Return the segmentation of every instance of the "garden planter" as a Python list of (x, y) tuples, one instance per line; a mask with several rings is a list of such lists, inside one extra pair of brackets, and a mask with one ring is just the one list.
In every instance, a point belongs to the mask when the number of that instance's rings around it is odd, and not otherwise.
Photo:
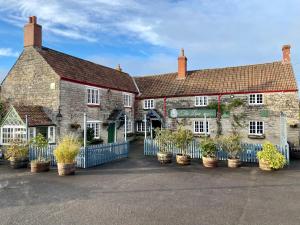
[(162, 164), (167, 164), (172, 162), (172, 155), (173, 157), (172, 153), (168, 152), (157, 152), (157, 157), (158, 161)]
[(76, 163), (72, 163), (68, 164), (64, 163), (57, 163), (58, 172), (59, 176), (74, 175), (75, 173), (75, 169)]
[(228, 167), (231, 168), (238, 168), (241, 164), (240, 159), (231, 159), (229, 157), (227, 163), (228, 161)]
[(46, 172), (50, 170), (50, 161), (46, 162), (31, 162), (31, 172), (34, 173)]
[(182, 165), (190, 165), (191, 163), (191, 157), (189, 155), (177, 154), (176, 156), (176, 160), (177, 164)]
[(14, 169), (25, 168), (29, 167), (28, 166), (29, 160), (28, 158), (18, 158), (20, 159), (15, 158), (11, 158), (9, 159), (10, 163), (10, 167)]
[(259, 161), (259, 167), (261, 170), (268, 171), (272, 171), (273, 170), (270, 166), (268, 162), (262, 159), (260, 160)]
[(216, 158), (206, 157), (202, 157), (203, 165), (204, 167), (211, 168), (217, 167), (217, 163), (218, 159)]

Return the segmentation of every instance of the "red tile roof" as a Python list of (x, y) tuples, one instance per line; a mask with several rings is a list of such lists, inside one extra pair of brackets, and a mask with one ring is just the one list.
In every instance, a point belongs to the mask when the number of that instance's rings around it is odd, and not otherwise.
[(129, 74), (110, 68), (100, 65), (75, 57), (66, 54), (47, 48), (43, 47), (42, 49), (36, 49), (40, 54), (54, 70), (61, 78), (65, 80), (77, 82), (89, 85), (93, 85), (106, 88), (135, 93), (139, 93), (137, 89), (132, 78)]
[(19, 106), (14, 106), (14, 107), (21, 118), (25, 123), (26, 117), (27, 114), (28, 122), (28, 126), (47, 126), (54, 125), (54, 123), (52, 121), (44, 111), (42, 106), (25, 106), (17, 105)]
[(140, 98), (156, 98), (178, 96), (188, 96), (216, 94), (237, 93), (285, 91), (297, 91), (297, 86), (295, 76), (291, 64), (284, 64), (281, 62), (269, 63), (234, 67), (188, 71), (188, 77), (184, 80), (177, 80), (177, 73), (171, 73), (158, 75), (139, 77), (134, 77), (141, 93)]

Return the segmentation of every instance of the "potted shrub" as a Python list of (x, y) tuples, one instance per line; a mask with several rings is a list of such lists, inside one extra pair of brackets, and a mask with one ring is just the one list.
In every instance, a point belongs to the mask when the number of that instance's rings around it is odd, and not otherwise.
[(277, 149), (273, 144), (269, 142), (265, 142), (263, 145), (263, 149), (257, 153), (257, 157), (259, 161), (259, 165), (260, 169), (267, 171), (277, 170), (278, 169), (283, 168), (286, 163), (286, 159), (285, 158)]
[(80, 143), (77, 138), (73, 136), (67, 135), (62, 138), (62, 139), (54, 151), (54, 155), (57, 161), (58, 173), (60, 176), (71, 175), (75, 174), (75, 169), (76, 163), (75, 159), (78, 154), (80, 150)]
[(227, 152), (228, 156), (228, 167), (231, 168), (235, 168), (239, 167), (241, 163), (240, 162), (239, 154), (240, 154), (242, 150), (241, 139), (239, 135), (237, 134), (232, 134), (230, 135), (224, 136), (219, 139), (219, 142), (222, 149)]
[(176, 154), (176, 160), (177, 164), (182, 165), (189, 165), (191, 161), (191, 157), (187, 154), (188, 146), (192, 141), (193, 139), (193, 134), (190, 130), (186, 129), (182, 126), (178, 126), (180, 127), (173, 133), (173, 139), (176, 146), (176, 147), (180, 149), (182, 153), (178, 154)]
[(50, 160), (44, 157), (43, 158), (42, 151), (48, 146), (48, 142), (46, 139), (43, 135), (39, 133), (36, 137), (32, 138), (30, 142), (30, 145), (36, 149), (37, 153), (37, 157), (34, 161), (33, 159), (30, 164), (31, 168), (31, 172), (36, 173), (42, 172), (46, 172), (50, 170)]
[(28, 155), (29, 153), (28, 146), (21, 142), (17, 141), (12, 141), (7, 149), (5, 153), (6, 159), (8, 159), (10, 163), (10, 166), (15, 169), (22, 168), (27, 168), (29, 161)]
[(159, 147), (159, 151), (157, 153), (157, 158), (160, 163), (163, 164), (171, 163), (172, 161), (172, 156), (173, 156), (172, 152), (169, 152), (168, 150), (168, 146), (170, 145), (172, 138), (172, 132), (168, 129), (162, 129), (158, 128), (155, 130), (156, 136), (155, 140), (156, 139), (158, 143)]
[(201, 149), (203, 166), (209, 168), (213, 168), (217, 166), (217, 156), (216, 158), (217, 150), (217, 146), (213, 139), (211, 138), (205, 138), (205, 139), (201, 141), (200, 146), (201, 144)]

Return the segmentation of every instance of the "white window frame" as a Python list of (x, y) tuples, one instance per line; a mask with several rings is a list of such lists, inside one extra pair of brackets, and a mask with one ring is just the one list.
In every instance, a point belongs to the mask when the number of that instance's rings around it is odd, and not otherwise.
[[(49, 126), (48, 129), (48, 134), (47, 132), (48, 137), (48, 141), (51, 145), (51, 143), (55, 143), (55, 126)], [(52, 136), (51, 134), (51, 129), (53, 132)]]
[[(265, 125), (263, 121), (249, 121), (249, 135), (264, 135), (265, 131)], [(262, 133), (258, 133), (258, 123), (262, 123)], [(251, 131), (251, 123), (255, 123), (255, 129), (254, 127), (255, 132), (253, 134)]]
[(155, 108), (155, 104), (154, 99), (145, 99), (143, 103), (144, 107), (144, 109), (154, 109)]
[(15, 140), (18, 133), (17, 134), (17, 129), (24, 129), (24, 134), (23, 132), (24, 137), (23, 140), (25, 144), (27, 140), (26, 139), (26, 127), (24, 126), (8, 125), (4, 125), (6, 126), (1, 127), (1, 144), (4, 145), (10, 145), (10, 142), (8, 142), (4, 143), (3, 141), (4, 137), (3, 139), (3, 133), (4, 135), (3, 129), (12, 129), (12, 134), (11, 132), (12, 137), (11, 139), (12, 141)]
[(133, 133), (133, 122), (130, 120), (126, 120), (126, 127), (124, 124), (124, 134), (125, 132), (125, 127), (126, 129), (126, 133)]
[[(248, 104), (251, 105), (263, 105), (264, 103), (264, 97), (262, 93), (257, 93), (255, 94), (249, 94), (248, 100)], [(263, 101), (258, 103), (258, 96), (261, 96), (262, 100)], [(252, 102), (252, 97), (254, 97), (254, 102)]]
[[(205, 134), (204, 126), (205, 120), (195, 120), (193, 123), (193, 133), (198, 134)], [(206, 121), (207, 123), (206, 130), (207, 130), (206, 134), (210, 134), (210, 124), (208, 120)], [(198, 127), (199, 126), (198, 130), (199, 128), (199, 131), (196, 131), (196, 123), (199, 123)], [(200, 131), (200, 123), (203, 123), (202, 127), (203, 131)]]
[(195, 106), (200, 107), (204, 107), (208, 105), (208, 96), (195, 96)]
[[(36, 127), (28, 127), (28, 135), (27, 133), (28, 137), (28, 140), (30, 140), (35, 137), (36, 137)], [(32, 132), (32, 136), (31, 134)]]
[(87, 98), (87, 104), (90, 105), (100, 105), (100, 89), (98, 88), (92, 87), (88, 87), (86, 88)]
[[(144, 132), (145, 132), (145, 122), (144, 121), (140, 121), (136, 123), (136, 131), (141, 133)], [(151, 130), (150, 129), (148, 125), (147, 127), (147, 131)]]
[(132, 95), (128, 93), (123, 93), (123, 101), (124, 107), (132, 107)]
[[(91, 128), (94, 129), (94, 139), (100, 139), (101, 133), (101, 122), (99, 121), (87, 121), (87, 128)], [(97, 131), (97, 125), (98, 127), (98, 134)], [(95, 127), (92, 126), (95, 125)]]

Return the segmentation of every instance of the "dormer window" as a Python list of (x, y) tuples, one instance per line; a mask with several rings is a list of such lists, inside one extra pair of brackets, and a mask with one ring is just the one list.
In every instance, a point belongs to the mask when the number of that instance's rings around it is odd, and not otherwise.
[(249, 105), (262, 105), (263, 103), (263, 94), (250, 94), (249, 97)]
[(145, 99), (144, 102), (144, 109), (154, 109), (154, 99)]
[(207, 106), (208, 104), (208, 97), (206, 96), (196, 96), (195, 99), (195, 106), (200, 107)]
[(92, 105), (99, 105), (100, 103), (100, 96), (99, 89), (97, 88), (88, 87), (87, 90), (87, 104)]

